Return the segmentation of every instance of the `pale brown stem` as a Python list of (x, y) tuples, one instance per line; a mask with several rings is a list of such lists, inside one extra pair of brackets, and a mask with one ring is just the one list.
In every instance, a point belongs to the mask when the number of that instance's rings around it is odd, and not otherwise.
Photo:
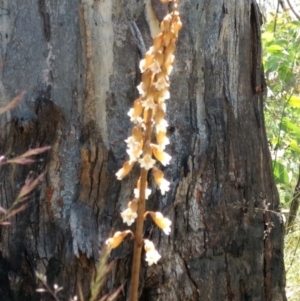
[[(131, 286), (130, 293), (130, 301), (137, 301), (138, 297), (139, 276), (140, 272), (141, 256), (143, 245), (143, 227), (144, 223), (145, 203), (145, 196), (148, 171), (143, 168), (142, 167), (140, 175), (139, 200), (138, 205), (138, 212), (137, 210), (138, 216), (136, 222), (135, 238), (134, 243), (134, 250), (132, 268)], [(152, 123), (151, 125), (152, 114), (152, 110), (149, 110), (147, 115), (145, 135), (144, 140), (144, 146), (151, 142)]]

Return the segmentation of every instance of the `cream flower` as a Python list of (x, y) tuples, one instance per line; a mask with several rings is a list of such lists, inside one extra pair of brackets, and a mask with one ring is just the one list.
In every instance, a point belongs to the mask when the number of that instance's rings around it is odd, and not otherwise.
[(142, 79), (141, 83), (137, 86), (137, 88), (139, 92), (142, 97), (146, 96), (147, 92), (147, 91), (151, 85), (153, 80), (152, 71), (150, 70), (146, 70), (142, 75)]
[(141, 122), (142, 120), (143, 119), (139, 116), (135, 116), (134, 111), (134, 110), (132, 107), (128, 112), (128, 114), (126, 114), (130, 117), (130, 121), (136, 124)]
[(142, 140), (138, 140), (134, 137), (136, 136), (130, 136), (129, 138), (124, 141), (127, 143), (127, 147), (128, 147), (126, 151), (129, 156), (130, 159), (129, 162), (131, 164), (137, 161), (141, 154), (142, 154), (143, 142)]
[(148, 67), (149, 69), (149, 66), (153, 63), (154, 57), (149, 51), (145, 54), (145, 58), (141, 60), (139, 65), (141, 72), (141, 73), (145, 72)]
[(144, 144), (140, 143), (136, 143), (138, 144), (134, 147), (128, 148), (126, 151), (129, 156), (130, 160), (129, 158), (129, 163), (132, 164), (137, 161), (142, 153), (142, 145)]
[(154, 118), (155, 124), (159, 124), (161, 121), (162, 120), (163, 120), (165, 116), (165, 112), (162, 107), (160, 103), (159, 104), (157, 107), (156, 113)]
[(166, 194), (164, 193), (170, 190), (170, 182), (163, 178), (162, 178), (159, 185), (160, 191), (161, 189), (161, 194), (164, 195)]
[(128, 148), (136, 148), (137, 145), (139, 145), (139, 141), (136, 140), (133, 136), (129, 136), (128, 138), (124, 140), (126, 143)]
[(146, 252), (153, 250), (155, 250), (155, 246), (154, 246), (153, 242), (147, 239), (144, 239), (144, 248)]
[[(135, 198), (139, 199), (140, 193), (140, 192), (139, 188), (135, 188), (134, 190), (134, 194)], [(149, 197), (151, 193), (151, 189), (146, 188), (145, 195), (145, 199), (149, 199), (147, 198)]]
[(171, 231), (171, 227), (170, 227), (172, 222), (167, 218), (164, 217), (161, 212), (153, 212), (149, 211), (145, 213), (145, 217), (148, 214), (150, 214), (152, 218), (156, 225), (164, 231), (166, 235), (169, 235)]
[(153, 46), (150, 48), (151, 50), (156, 52), (160, 50), (162, 46), (163, 41), (163, 37), (164, 37), (163, 33), (159, 33), (153, 40)]
[(155, 87), (158, 91), (163, 90), (169, 87), (169, 85), (168, 81), (167, 81), (165, 76), (160, 76), (159, 78), (154, 84)]
[(151, 144), (152, 150), (153, 148), (153, 153), (156, 159), (161, 162), (161, 164), (165, 166), (169, 164), (172, 157), (168, 154), (163, 151), (160, 147), (160, 146), (153, 144)]
[(175, 47), (176, 39), (174, 37), (174, 33), (170, 32), (168, 32), (164, 35), (164, 39), (163, 44), (166, 48), (165, 51), (165, 58), (171, 51), (172, 53), (172, 47), (171, 49), (172, 45), (170, 48), (170, 45), (174, 44), (174, 47), (173, 52), (175, 51)]
[(142, 159), (139, 159), (139, 161), (141, 168), (145, 168), (147, 170), (151, 169), (154, 165), (156, 161), (153, 159), (152, 158), (150, 155), (146, 154)]
[(146, 252), (146, 257), (145, 259), (149, 266), (150, 266), (154, 263), (155, 264), (157, 264), (158, 260), (162, 257), (161, 256), (158, 252), (157, 250), (151, 250), (153, 251)]
[(164, 119), (162, 119), (158, 122), (157, 122), (155, 126), (157, 134), (159, 132), (166, 132), (167, 126), (168, 128), (168, 122)]
[(169, 60), (170, 59), (172, 60), (171, 54), (172, 56), (175, 50), (176, 46), (175, 44), (176, 40), (177, 39), (172, 38), (173, 36), (170, 32), (169, 37), (170, 41), (171, 40), (165, 51), (165, 60)]
[(165, 68), (167, 75), (170, 75), (173, 69), (173, 67), (170, 63), (169, 65), (167, 64), (166, 63)]
[(147, 99), (143, 101), (142, 100), (142, 105), (146, 110), (151, 109), (155, 109), (156, 105), (154, 101), (153, 97), (147, 97)]
[(110, 238), (106, 240), (105, 244), (106, 244), (108, 249), (110, 250), (118, 247), (122, 242), (125, 237), (129, 234), (131, 234), (133, 238), (133, 234), (132, 231), (128, 230), (125, 231), (121, 232), (119, 231), (115, 232), (115, 234)]
[(164, 112), (164, 116), (166, 112), (166, 103), (163, 101), (165, 100), (159, 99), (158, 102), (159, 100), (158, 105), (158, 111), (163, 111)]
[(137, 99), (134, 102), (133, 108), (130, 109), (128, 113), (128, 115), (130, 118), (131, 122), (135, 123), (136, 124), (140, 122), (142, 120), (140, 116), (141, 116), (143, 109), (141, 102), (141, 98)]
[(159, 63), (156, 61), (154, 61), (149, 67), (150, 70), (155, 74), (157, 74), (161, 72), (161, 68)]
[(150, 240), (144, 239), (144, 248), (146, 252), (146, 257), (145, 259), (149, 266), (151, 266), (154, 262), (156, 265), (158, 261), (161, 257), (161, 256), (155, 248), (154, 244)]
[(162, 131), (157, 132), (156, 135), (156, 140), (159, 146), (162, 150), (165, 149), (166, 145), (170, 144), (169, 138), (166, 135), (166, 130), (164, 131), (160, 130)]
[[(164, 106), (165, 106), (164, 102), (166, 100), (170, 98), (170, 94), (168, 90), (169, 89), (166, 89), (159, 91), (159, 94), (158, 101), (160, 105), (161, 103), (164, 104)], [(165, 107), (164, 109), (164, 111), (166, 111)]]
[(132, 211), (131, 208), (127, 208), (127, 209), (122, 212), (121, 211), (121, 216), (123, 220), (123, 223), (127, 223), (128, 226), (131, 226), (134, 222), (137, 217), (138, 216), (136, 212)]
[(171, 24), (172, 18), (171, 14), (167, 14), (169, 15), (166, 15), (160, 25), (161, 32), (162, 31), (167, 31), (168, 33)]
[(132, 162), (128, 161), (127, 161), (123, 164), (123, 166), (116, 174), (116, 176), (118, 180), (122, 180), (125, 176), (129, 174), (130, 170), (131, 171), (134, 164)]
[(159, 187), (161, 191), (162, 195), (164, 195), (166, 191), (169, 191), (170, 187), (170, 182), (165, 179), (164, 178), (164, 173), (156, 167), (153, 167), (152, 171), (155, 182)]
[(174, 62), (175, 58), (176, 57), (172, 54), (170, 54), (168, 58), (165, 62), (165, 64), (170, 64), (168, 63), (172, 64)]
[(138, 90), (140, 95), (144, 97), (145, 95), (146, 97), (146, 88), (144, 84), (143, 83), (142, 81), (137, 87)]

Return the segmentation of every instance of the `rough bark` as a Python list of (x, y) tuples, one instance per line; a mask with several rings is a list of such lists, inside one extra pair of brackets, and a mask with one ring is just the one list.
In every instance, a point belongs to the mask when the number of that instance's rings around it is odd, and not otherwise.
[[(122, 182), (117, 181), (114, 174), (126, 159), (125, 142), (131, 126), (127, 113), (137, 95), (136, 86), (141, 78), (138, 68), (140, 50), (130, 28), (133, 20), (138, 27), (148, 48), (152, 44), (149, 23), (153, 21), (153, 11), (140, 0), (127, 1), (115, 0), (80, 1), (76, 0), (3, 0), (0, 8), (1, 52), (2, 69), (0, 74), (1, 102), (6, 103), (19, 91), (27, 90), (24, 102), (8, 116), (1, 116), (1, 153), (10, 156), (24, 152), (29, 148), (52, 145), (52, 152), (40, 156), (41, 160), (30, 166), (7, 166), (0, 170), (0, 205), (9, 207), (30, 171), (37, 175), (46, 168), (47, 178), (31, 196), (29, 208), (12, 219), (10, 227), (1, 228), (0, 279), (0, 300), (40, 300), (40, 295), (34, 292), (37, 286), (35, 271), (46, 274), (50, 285), (57, 283), (65, 288), (60, 295), (61, 300), (67, 300), (76, 293), (76, 283), (80, 282), (87, 298), (90, 280), (100, 248), (112, 229), (124, 229), (119, 216), (120, 209), (125, 207), (132, 196), (137, 174), (137, 169)], [(145, 237), (151, 237), (162, 256), (159, 264), (148, 268), (143, 262), (140, 287), (140, 300), (256, 300), (261, 301), (284, 300), (283, 229), (278, 209), (279, 201), (272, 175), (262, 109), (263, 74), (261, 67), (260, 18), (255, 0), (235, 1), (222, 1), (182, 0), (180, 6), (184, 26), (180, 33), (175, 66), (171, 79), (171, 97), (168, 107), (169, 134), (171, 144), (168, 150), (173, 157), (171, 165), (165, 169), (166, 176), (172, 183), (171, 191), (163, 198), (152, 183), (153, 194), (147, 204), (148, 208), (162, 211), (173, 220), (173, 231), (167, 239), (150, 223), (146, 224)], [(129, 285), (132, 250), (132, 241), (127, 241), (110, 256), (117, 261), (103, 291), (110, 291), (121, 284), (125, 285), (119, 300), (125, 300)]]

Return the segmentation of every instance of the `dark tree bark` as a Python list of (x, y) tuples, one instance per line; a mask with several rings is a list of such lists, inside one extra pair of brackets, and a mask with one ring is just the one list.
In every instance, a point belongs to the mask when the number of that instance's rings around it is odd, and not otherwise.
[[(20, 154), (30, 148), (51, 145), (51, 152), (41, 155), (39, 161), (29, 166), (6, 166), (0, 170), (0, 205), (9, 208), (30, 171), (37, 176), (44, 170), (48, 172), (41, 185), (31, 195), (28, 209), (11, 219), (12, 225), (1, 229), (0, 262), (0, 300), (39, 300), (35, 271), (46, 274), (50, 285), (56, 283), (64, 287), (60, 299), (67, 300), (76, 293), (76, 283), (80, 282), (87, 297), (91, 277), (102, 245), (112, 230), (125, 229), (118, 214), (132, 197), (138, 170), (134, 170), (124, 181), (116, 181), (115, 174), (126, 158), (125, 142), (131, 127), (127, 113), (138, 94), (136, 88), (140, 80), (138, 65), (142, 49), (129, 27), (138, 26), (147, 48), (151, 45), (150, 24), (155, 25), (154, 12), (143, 1), (99, 0), (92, 1), (66, 0), (3, 0), (1, 6), (1, 102), (5, 105), (18, 91), (27, 90), (24, 102), (8, 116), (1, 116), (1, 153), (10, 156)], [(163, 257), (158, 264), (149, 268), (142, 262), (140, 289), (140, 300), (205, 300), (209, 301), (224, 300), (284, 300), (283, 228), (279, 212), (279, 200), (273, 179), (262, 111), (263, 72), (261, 66), (260, 17), (255, 0), (235, 1), (182, 0), (180, 4), (183, 26), (179, 37), (175, 66), (171, 78), (171, 98), (168, 105), (169, 136), (172, 142), (167, 151), (173, 156), (170, 166), (165, 169), (166, 176), (172, 183), (171, 191), (163, 198), (151, 183), (154, 192), (147, 204), (148, 208), (161, 211), (173, 220), (172, 236), (166, 238), (150, 223), (145, 226), (145, 237), (151, 237)], [(103, 291), (110, 291), (122, 284), (126, 284), (119, 300), (125, 300), (128, 293), (132, 255), (132, 241), (127, 241), (110, 256), (117, 261)]]

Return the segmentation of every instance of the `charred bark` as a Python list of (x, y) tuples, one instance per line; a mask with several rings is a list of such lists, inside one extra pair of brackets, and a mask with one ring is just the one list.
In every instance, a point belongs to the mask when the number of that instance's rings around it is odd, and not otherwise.
[[(29, 148), (52, 145), (52, 150), (32, 166), (8, 166), (0, 170), (0, 206), (9, 207), (29, 172), (38, 173), (47, 170), (47, 178), (31, 196), (29, 209), (13, 218), (11, 227), (1, 228), (0, 285), (0, 300), (40, 300), (40, 295), (34, 292), (37, 287), (36, 271), (47, 275), (50, 286), (56, 283), (64, 287), (60, 300), (67, 300), (76, 293), (76, 284), (81, 282), (86, 298), (100, 248), (112, 229), (124, 229), (118, 214), (132, 196), (137, 174), (136, 170), (122, 182), (116, 180), (115, 173), (126, 158), (125, 142), (131, 127), (127, 113), (137, 95), (136, 87), (140, 79), (139, 68), (140, 50), (130, 29), (131, 21), (137, 26), (148, 48), (151, 44), (150, 22), (155, 13), (145, 9), (143, 1), (131, 1), (126, 9), (131, 12), (130, 23), (121, 0), (111, 1), (45, 0), (39, 1), (3, 0), (3, 7), (11, 13), (0, 16), (2, 42), (1, 101), (5, 103), (19, 91), (25, 89), (27, 93), (24, 102), (6, 118), (1, 117), (1, 154), (20, 154)], [(173, 156), (172, 163), (165, 171), (166, 176), (172, 183), (171, 191), (164, 197), (154, 192), (147, 204), (147, 208), (161, 211), (173, 219), (173, 232), (169, 238), (160, 235), (159, 231), (150, 224), (146, 226), (145, 237), (151, 237), (162, 255), (159, 265), (148, 267), (143, 263), (140, 286), (140, 300), (266, 300), (286, 300), (284, 292), (283, 233), (279, 210), (279, 201), (272, 174), (262, 110), (263, 73), (261, 67), (260, 18), (255, 0), (237, 1), (222, 1), (182, 0), (180, 6), (184, 26), (180, 34), (174, 70), (171, 77), (171, 99), (168, 106), (169, 135), (171, 142), (168, 152)], [(125, 300), (129, 287), (132, 247), (131, 241), (127, 241), (110, 256), (117, 261), (103, 291), (110, 291), (124, 283), (124, 294), (120, 294), (120, 300)]]

